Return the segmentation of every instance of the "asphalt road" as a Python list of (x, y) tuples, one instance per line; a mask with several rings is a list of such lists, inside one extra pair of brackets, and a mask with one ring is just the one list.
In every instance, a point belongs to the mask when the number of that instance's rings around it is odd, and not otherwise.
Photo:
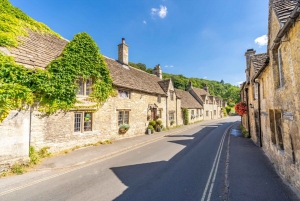
[[(108, 201), (112, 200), (121, 201), (159, 201), (163, 200), (168, 201), (174, 200), (178, 201), (209, 200), (249, 200), (243, 191), (247, 192), (251, 195), (248, 190), (243, 189), (243, 182), (239, 182), (242, 172), (235, 168), (239, 168), (237, 164), (233, 165), (226, 171), (227, 150), (228, 146), (228, 137), (230, 134), (226, 131), (240, 118), (233, 117), (205, 124), (155, 142), (103, 161), (81, 168), (63, 172), (58, 176), (46, 178), (33, 185), (16, 189), (11, 192), (0, 197), (1, 201), (41, 200), (45, 201), (50, 200), (60, 201), (61, 200), (84, 201), (93, 200)], [(281, 181), (278, 175), (275, 181), (272, 177), (271, 183), (276, 183), (272, 190), (280, 192), (284, 191), (282, 197), (275, 196), (274, 199), (267, 190), (269, 200), (287, 200), (291, 192)], [(225, 185), (228, 180), (238, 189), (237, 194), (232, 188), (229, 193)], [(253, 186), (256, 182), (254, 178), (248, 178)], [(230, 180), (230, 175), (234, 175), (237, 170), (240, 176), (232, 176), (233, 180)], [(258, 195), (255, 200), (266, 200), (259, 197), (264, 195)], [(238, 143), (230, 145), (230, 149), (236, 147)], [(270, 163), (264, 171), (268, 171), (268, 168), (272, 168)], [(237, 162), (230, 158), (230, 160), (233, 164)], [(249, 185), (248, 181), (244, 184)], [(229, 178), (225, 179), (228, 174)]]

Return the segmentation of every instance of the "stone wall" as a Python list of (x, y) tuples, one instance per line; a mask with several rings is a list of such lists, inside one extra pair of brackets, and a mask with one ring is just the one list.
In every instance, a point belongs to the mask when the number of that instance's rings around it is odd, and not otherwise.
[[(83, 111), (71, 111), (66, 113), (60, 112), (50, 116), (44, 116), (36, 111), (33, 113), (32, 124), (32, 145), (38, 149), (48, 146), (50, 147), (50, 152), (56, 152), (76, 146), (81, 146), (85, 144), (94, 143), (100, 140), (110, 139), (112, 140), (146, 134), (145, 133), (150, 120), (146, 116), (150, 114), (149, 105), (156, 105), (158, 110), (162, 111), (161, 118), (165, 127), (166, 123), (166, 97), (161, 97), (161, 103), (157, 102), (157, 96), (140, 92), (130, 91), (130, 98), (128, 99), (118, 97), (118, 96), (109, 98), (100, 108), (98, 111), (93, 111), (92, 120), (92, 131), (84, 132), (74, 132), (74, 113)], [(130, 129), (124, 134), (119, 134), (118, 117), (118, 111), (123, 110), (129, 111), (129, 121)]]
[(0, 172), (5, 170), (16, 162), (20, 163), (29, 162), (29, 141), (30, 119), (30, 111), (11, 111), (7, 118), (0, 124)]

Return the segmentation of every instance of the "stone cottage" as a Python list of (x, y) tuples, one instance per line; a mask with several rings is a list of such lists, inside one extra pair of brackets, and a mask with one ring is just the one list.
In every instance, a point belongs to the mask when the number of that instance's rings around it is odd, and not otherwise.
[(192, 82), (189, 82), (188, 90), (195, 99), (202, 105), (204, 113), (204, 120), (206, 120), (217, 119), (222, 117), (222, 109), (221, 111), (222, 105), (221, 107), (222, 103), (221, 104), (220, 99), (218, 99), (219, 101), (217, 102), (215, 97), (209, 94), (209, 90), (207, 85), (205, 85), (203, 89), (196, 88), (192, 86)]
[[(153, 69), (154, 74), (150, 74), (132, 67), (128, 65), (128, 47), (124, 38), (118, 48), (118, 60), (104, 57), (112, 78), (114, 87), (117, 95), (109, 98), (100, 108), (94, 108), (92, 102), (87, 101), (88, 95), (91, 93), (93, 80), (79, 81), (77, 98), (81, 103), (75, 104), (79, 107), (68, 112), (58, 112), (53, 115), (47, 116), (39, 112), (36, 108), (25, 111), (12, 111), (6, 119), (0, 124), (1, 142), (0, 150), (1, 156), (0, 161), (5, 161), (5, 163), (12, 163), (16, 161), (23, 161), (28, 159), (28, 154), (29, 146), (33, 146), (40, 149), (49, 145), (50, 151), (55, 152), (73, 147), (96, 142), (100, 140), (121, 138), (144, 134), (148, 125), (150, 120), (154, 120), (161, 119), (164, 127), (170, 127), (182, 124), (182, 121), (177, 117), (181, 116), (181, 99), (176, 94), (173, 84), (171, 80), (162, 80), (162, 72), (159, 64)], [(44, 69), (49, 63), (60, 55), (68, 41), (49, 34), (41, 34), (34, 32), (29, 32), (28, 37), (21, 38), (22, 44), (15, 48), (9, 48), (1, 47), (2, 54), (13, 56), (16, 62), (28, 68), (37, 68)], [(122, 124), (130, 124), (130, 129), (125, 133), (119, 133), (119, 126)]]
[[(203, 110), (203, 106), (187, 91), (182, 90), (178, 89), (175, 89), (176, 94), (181, 98), (181, 109), (185, 109), (184, 108), (188, 109), (188, 115), (189, 123), (193, 123), (197, 121), (200, 121), (204, 119)], [(181, 123), (185, 122), (184, 121), (184, 117), (183, 112), (180, 119)]]
[[(268, 40), (268, 45), (267, 54), (269, 58), (265, 63), (262, 62), (260, 67), (256, 74), (247, 76), (247, 81), (242, 87), (241, 96), (244, 97), (243, 93), (248, 86), (249, 118), (249, 130), (254, 141), (259, 143), (274, 164), (279, 173), (300, 191), (300, 131), (299, 127), (300, 123), (300, 106), (299, 102), (300, 98), (299, 92), (300, 82), (300, 67), (299, 53), (300, 43), (299, 39), (300, 33), (300, 1), (270, 0), (269, 5)], [(258, 125), (255, 120), (255, 113), (258, 112)], [(253, 83), (257, 83), (253, 86), (247, 85), (248, 82)], [(243, 117), (243, 121), (247, 120)]]

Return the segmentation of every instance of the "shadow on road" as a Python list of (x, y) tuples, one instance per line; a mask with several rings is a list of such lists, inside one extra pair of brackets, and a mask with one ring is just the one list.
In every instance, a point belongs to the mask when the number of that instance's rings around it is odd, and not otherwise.
[[(196, 200), (201, 198), (203, 186), (201, 186), (203, 182), (199, 182), (199, 180), (207, 180), (207, 174), (192, 174), (201, 171), (202, 167), (204, 169), (210, 168), (213, 162), (213, 157), (208, 156), (212, 153), (215, 154), (219, 143), (212, 143), (219, 139), (221, 135), (213, 135), (207, 140), (207, 136), (211, 134), (213, 130), (218, 129), (223, 132), (232, 122), (225, 122), (217, 125), (210, 125), (206, 127), (195, 130), (195, 128), (188, 131), (184, 131), (185, 134), (169, 136), (165, 138), (173, 138), (170, 142), (186, 146), (168, 161), (163, 161), (110, 168), (114, 173), (128, 188), (118, 197), (114, 200), (119, 201), (124, 200), (128, 201), (141, 200), (145, 201), (150, 200)], [(176, 140), (172, 140), (176, 137), (188, 137), (193, 139)], [(197, 151), (199, 143), (204, 151), (199, 153)], [(196, 151), (194, 148), (197, 146)]]

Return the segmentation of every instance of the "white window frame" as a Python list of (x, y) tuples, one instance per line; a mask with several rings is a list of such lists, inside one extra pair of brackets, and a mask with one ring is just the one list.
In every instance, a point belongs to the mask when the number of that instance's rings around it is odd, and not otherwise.
[(118, 97), (121, 98), (126, 99), (130, 99), (130, 92), (125, 90), (118, 90)]
[[(85, 80), (83, 78), (79, 77), (76, 82), (77, 82), (79, 90), (78, 89), (77, 95), (82, 96), (87, 96), (91, 94), (92, 92), (93, 81), (92, 78), (89, 78)], [(90, 85), (88, 84), (91, 83)]]
[[(117, 116), (118, 114), (117, 118), (118, 126), (120, 126), (122, 124), (128, 124), (129, 126), (130, 120), (130, 110), (124, 110), (120, 109), (122, 110), (116, 110), (118, 111)], [(125, 115), (128, 114), (127, 120), (126, 122)], [(120, 120), (120, 113), (122, 117), (121, 122)]]

